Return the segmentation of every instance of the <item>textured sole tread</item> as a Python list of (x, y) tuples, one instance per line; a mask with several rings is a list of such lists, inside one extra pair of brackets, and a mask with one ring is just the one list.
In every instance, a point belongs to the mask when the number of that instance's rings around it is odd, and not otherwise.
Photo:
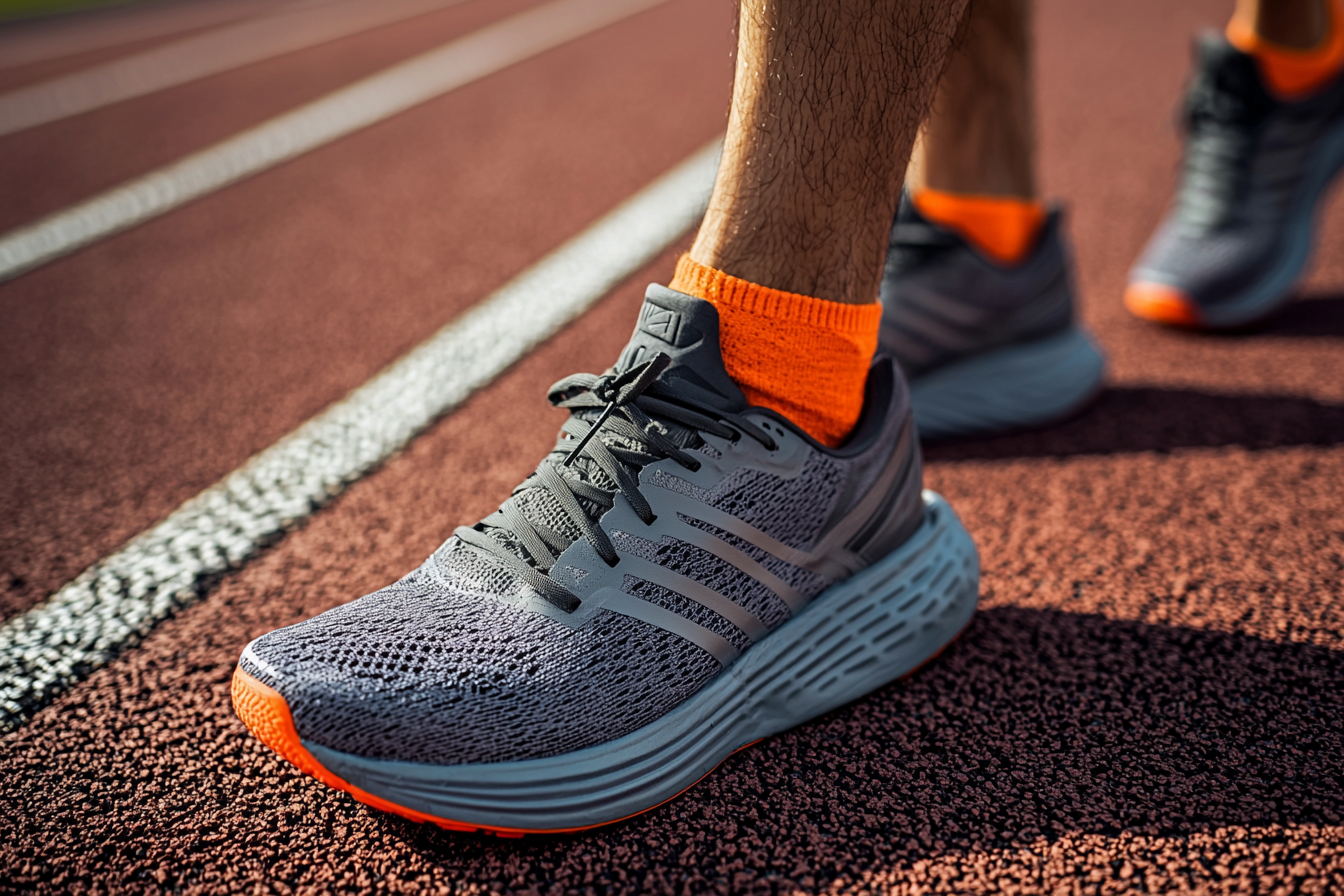
[(1106, 359), (1092, 336), (1078, 326), (1065, 331), (1033, 342), (1002, 347), (937, 369), (911, 381), (910, 388), (915, 421), (922, 439), (941, 439), (1041, 426), (1066, 418), (1091, 402), (1101, 391)]

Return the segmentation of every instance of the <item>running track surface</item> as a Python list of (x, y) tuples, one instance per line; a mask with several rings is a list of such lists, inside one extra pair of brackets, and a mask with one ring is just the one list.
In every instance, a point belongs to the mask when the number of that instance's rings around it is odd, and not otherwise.
[[(1158, 330), (1128, 318), (1118, 304), (1125, 271), (1167, 201), (1179, 146), (1171, 124), (1193, 32), (1225, 19), (1226, 3), (1047, 1), (1038, 6), (1039, 113), (1045, 189), (1070, 201), (1085, 319), (1111, 355), (1109, 389), (1085, 415), (1043, 432), (928, 447), (928, 484), (952, 500), (982, 550), (982, 612), (960, 641), (918, 676), (734, 756), (686, 796), (646, 816), (593, 834), (516, 841), (452, 834), (380, 814), (300, 776), (248, 735), (230, 711), (227, 682), (247, 640), (382, 586), (421, 561), (455, 526), (489, 513), (550, 445), (562, 417), (544, 403), (545, 386), (566, 373), (604, 368), (627, 337), (644, 283), (670, 276), (673, 249), (242, 570), (0, 743), (0, 890), (225, 892), (919, 892), (1338, 891), (1344, 887), (1344, 284), (1344, 204), (1327, 207), (1316, 266), (1297, 303), (1267, 327), (1215, 338)], [(721, 0), (671, 0), (0, 286), (0, 618), (20, 613), (352, 388), (710, 139), (725, 125), (732, 7)], [(477, 1), (0, 139), (0, 230), (20, 225), (532, 4), (527, 0)], [(4, 72), (0, 90), (117, 56), (101, 51)]]

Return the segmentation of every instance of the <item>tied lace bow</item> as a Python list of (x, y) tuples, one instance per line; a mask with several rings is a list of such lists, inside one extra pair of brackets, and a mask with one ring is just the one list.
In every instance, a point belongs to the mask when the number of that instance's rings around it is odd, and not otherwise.
[[(575, 540), (538, 517), (538, 507), (549, 498), (607, 565), (614, 568), (621, 560), (610, 538), (596, 522), (620, 493), (640, 520), (650, 526), (657, 518), (639, 487), (638, 473), (645, 465), (668, 458), (694, 473), (702, 462), (674, 439), (665, 421), (681, 424), (683, 434), (702, 432), (736, 441), (744, 432), (772, 451), (777, 444), (762, 428), (738, 415), (714, 410), (680, 395), (659, 380), (672, 359), (661, 351), (648, 361), (615, 375), (576, 374), (555, 383), (548, 392), (553, 405), (573, 410), (553, 451), (495, 512), (475, 526), (455, 529), (457, 539), (497, 560), (557, 608), (572, 613), (581, 600), (549, 574), (558, 558)], [(590, 424), (582, 412), (602, 408)]]

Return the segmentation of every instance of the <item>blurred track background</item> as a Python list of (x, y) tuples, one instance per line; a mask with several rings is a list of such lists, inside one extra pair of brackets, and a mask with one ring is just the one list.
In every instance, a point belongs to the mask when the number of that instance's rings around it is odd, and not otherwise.
[[(247, 735), (229, 707), (228, 678), (247, 640), (380, 587), (416, 565), (457, 526), (489, 513), (550, 445), (562, 416), (544, 403), (545, 386), (567, 373), (605, 368), (627, 337), (645, 283), (666, 278), (690, 234), (322, 509), (0, 741), (0, 890), (64, 892), (1156, 892), (1341, 892), (1344, 874), (1344, 203), (1327, 203), (1313, 272), (1285, 314), (1252, 332), (1212, 337), (1161, 330), (1128, 318), (1118, 302), (1126, 272), (1170, 196), (1180, 146), (1173, 123), (1193, 33), (1225, 22), (1227, 2), (1044, 0), (1037, 5), (1038, 110), (1044, 190), (1069, 205), (1085, 319), (1111, 356), (1107, 392), (1085, 415), (1043, 432), (928, 446), (928, 485), (946, 494), (977, 538), (983, 561), (982, 613), (963, 638), (919, 676), (733, 757), (686, 796), (645, 816), (592, 834), (516, 841), (452, 834), (378, 813), (304, 778)], [(721, 133), (726, 121), (734, 7), (728, 0), (666, 0), (0, 283), (0, 620), (20, 619), (90, 566), (371, 377)], [(536, 0), (444, 0), (392, 20), (0, 136), (0, 234), (23, 227), (385, 69), (540, 5)], [(348, 16), (339, 0), (183, 0), (99, 10), (0, 26), (0, 97), (272, 16)]]

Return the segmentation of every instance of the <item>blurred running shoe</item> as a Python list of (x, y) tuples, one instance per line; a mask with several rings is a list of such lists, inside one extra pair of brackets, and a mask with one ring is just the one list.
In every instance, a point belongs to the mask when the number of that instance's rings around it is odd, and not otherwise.
[(921, 463), (902, 379), (890, 359), (878, 357), (869, 376), (864, 415), (843, 448), (825, 448), (775, 412), (749, 406), (722, 366), (715, 306), (663, 287), (651, 286), (632, 340), (612, 373), (570, 376), (551, 387), (550, 400), (572, 412), (554, 449), (496, 512), (474, 527), (462, 527), (417, 570), (382, 591), (252, 641), (241, 657), (232, 688), (237, 713), (258, 737), (298, 768), (372, 806), (453, 829), (516, 833), (584, 829), (646, 811), (684, 791), (735, 750), (848, 702), (926, 663), (956, 636), (975, 611), (979, 565), (974, 545), (947, 503), (921, 488)]
[(1327, 185), (1344, 164), (1344, 74), (1336, 74), (1325, 86), (1296, 102), (1275, 98), (1266, 87), (1255, 58), (1233, 47), (1224, 36), (1209, 34), (1197, 44), (1196, 70), (1184, 107), (1186, 134), (1182, 174), (1173, 205), (1131, 272), (1124, 302), (1133, 315), (1162, 323), (1214, 329), (1244, 326), (1266, 317), (1288, 301), (1309, 257), (1315, 211)]
[(908, 379), (917, 429), (924, 438), (942, 438), (1041, 425), (1066, 417), (1091, 401), (1100, 390), (1105, 360), (1091, 336), (1076, 323), (1069, 256), (1062, 233), (1062, 215), (1056, 208), (1047, 212), (1032, 246), (1014, 264), (1004, 265), (954, 230), (927, 219), (905, 193), (894, 223), (881, 290), (883, 313), (880, 346), (898, 359)]

